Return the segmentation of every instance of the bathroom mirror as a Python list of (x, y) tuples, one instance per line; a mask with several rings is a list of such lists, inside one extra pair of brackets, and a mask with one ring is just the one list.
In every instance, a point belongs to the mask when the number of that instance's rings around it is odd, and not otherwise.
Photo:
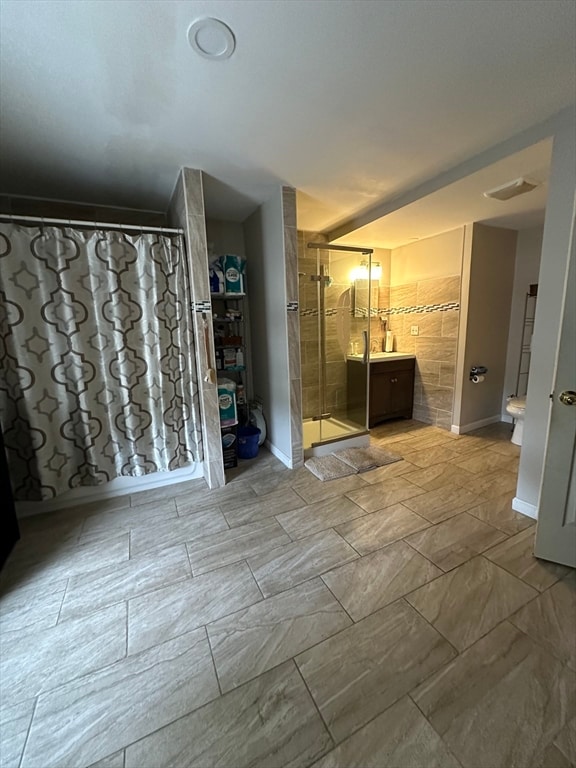
[(360, 318), (361, 317), (365, 318), (370, 315), (374, 315), (378, 308), (379, 298), (379, 284), (378, 280), (371, 280), (359, 278), (354, 281), (354, 304), (353, 311), (354, 317)]

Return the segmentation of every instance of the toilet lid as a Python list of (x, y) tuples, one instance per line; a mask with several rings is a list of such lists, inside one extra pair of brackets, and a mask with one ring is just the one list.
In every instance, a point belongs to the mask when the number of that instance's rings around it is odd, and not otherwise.
[(511, 398), (508, 402), (509, 405), (518, 408), (525, 408), (526, 406), (526, 396), (521, 396), (523, 397), (515, 397)]

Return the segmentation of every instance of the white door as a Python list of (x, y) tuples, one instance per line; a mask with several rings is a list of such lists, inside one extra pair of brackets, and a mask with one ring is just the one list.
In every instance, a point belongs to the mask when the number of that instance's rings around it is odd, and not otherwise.
[(540, 492), (539, 511), (534, 553), (537, 557), (571, 566), (576, 568), (576, 321), (576, 238), (573, 219), (569, 260), (554, 387), (551, 397), (551, 416), (546, 451), (542, 484)]

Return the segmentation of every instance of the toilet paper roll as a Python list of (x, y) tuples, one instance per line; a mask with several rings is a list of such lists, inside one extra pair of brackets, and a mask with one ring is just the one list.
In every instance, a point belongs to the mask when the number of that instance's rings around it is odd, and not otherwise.
[(486, 378), (482, 375), (476, 375), (472, 377), (472, 382), (473, 384), (477, 384), (483, 382), (485, 379)]

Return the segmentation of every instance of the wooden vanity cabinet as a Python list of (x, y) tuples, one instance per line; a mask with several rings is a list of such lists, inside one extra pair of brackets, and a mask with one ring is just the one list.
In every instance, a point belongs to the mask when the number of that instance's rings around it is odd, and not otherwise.
[(366, 376), (369, 370), (370, 380), (369, 395), (368, 424), (370, 428), (383, 421), (395, 418), (411, 418), (413, 409), (415, 358), (371, 362), (369, 366), (357, 361), (348, 360), (348, 401), (350, 405), (361, 400), (366, 388)]
[(413, 408), (415, 359), (402, 359), (396, 360), (374, 362), (370, 364), (369, 422), (369, 428), (387, 419), (403, 417), (411, 419)]

